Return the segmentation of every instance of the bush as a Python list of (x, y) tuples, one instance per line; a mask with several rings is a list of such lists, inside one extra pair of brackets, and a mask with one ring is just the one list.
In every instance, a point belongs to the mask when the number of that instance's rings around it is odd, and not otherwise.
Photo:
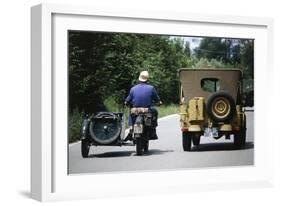
[(159, 107), (157, 107), (158, 113), (158, 118), (159, 118), (173, 114), (178, 114), (179, 112), (179, 106), (175, 104), (172, 104), (168, 105), (163, 105)]
[(78, 109), (74, 109), (74, 111), (73, 112), (69, 114), (68, 131), (69, 139), (69, 143), (77, 141), (80, 139), (80, 129), (84, 114), (84, 112), (79, 112)]
[(222, 68), (227, 67), (227, 65), (221, 61), (219, 61), (215, 59), (208, 60), (207, 58), (200, 58), (199, 61), (196, 62), (193, 66), (193, 68)]

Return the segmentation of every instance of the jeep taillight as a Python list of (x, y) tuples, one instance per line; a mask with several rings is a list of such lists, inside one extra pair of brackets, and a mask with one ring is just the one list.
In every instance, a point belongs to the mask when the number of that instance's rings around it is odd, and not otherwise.
[(188, 128), (181, 128), (181, 131), (184, 132), (188, 132)]

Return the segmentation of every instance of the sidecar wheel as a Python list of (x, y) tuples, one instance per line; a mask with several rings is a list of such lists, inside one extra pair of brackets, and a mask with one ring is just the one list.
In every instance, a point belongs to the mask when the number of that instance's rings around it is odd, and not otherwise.
[(81, 142), (81, 153), (83, 158), (87, 158), (89, 153), (90, 145), (89, 141), (85, 139), (84, 138)]

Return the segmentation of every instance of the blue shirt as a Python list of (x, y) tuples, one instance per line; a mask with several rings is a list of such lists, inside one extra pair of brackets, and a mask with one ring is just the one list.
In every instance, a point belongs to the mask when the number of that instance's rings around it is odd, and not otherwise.
[(152, 104), (159, 102), (160, 100), (160, 99), (154, 87), (153, 86), (146, 83), (140, 83), (131, 88), (131, 89), (127, 98), (126, 97), (126, 102), (130, 102), (133, 106), (134, 107), (150, 107), (154, 105)]

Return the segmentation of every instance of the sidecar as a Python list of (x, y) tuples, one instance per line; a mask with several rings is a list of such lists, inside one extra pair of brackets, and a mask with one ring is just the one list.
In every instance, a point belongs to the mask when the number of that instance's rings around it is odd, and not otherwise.
[(81, 153), (83, 158), (88, 157), (91, 146), (118, 146), (127, 145), (124, 141), (125, 133), (125, 117), (124, 113), (116, 112), (99, 112), (87, 117), (82, 121), (81, 128)]

